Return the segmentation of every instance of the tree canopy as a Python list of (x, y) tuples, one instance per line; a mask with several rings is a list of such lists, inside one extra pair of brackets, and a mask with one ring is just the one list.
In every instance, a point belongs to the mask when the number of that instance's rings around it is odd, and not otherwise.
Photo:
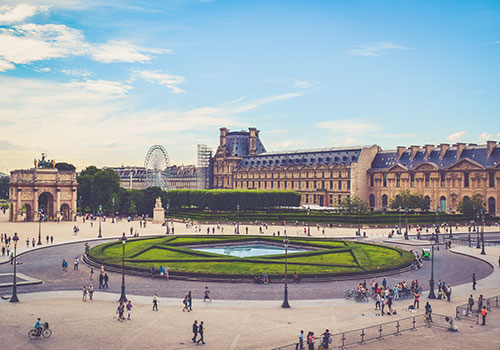
[(408, 190), (405, 190), (400, 192), (396, 197), (390, 200), (390, 208), (393, 209), (400, 209), (398, 208), (405, 209), (405, 208), (412, 209), (419, 209), (422, 211), (428, 210), (430, 207), (430, 200), (425, 198), (422, 194), (418, 194), (412, 193)]
[(481, 212), (481, 208), (484, 212), (485, 208), (485, 204), (483, 200), (478, 196), (477, 195), (470, 198), (466, 196), (460, 201), (459, 202), (457, 206), (457, 210), (466, 216), (468, 216), (472, 218), (475, 218), (477, 214)]
[(55, 164), (55, 168), (61, 171), (75, 171), (76, 169), (76, 167), (72, 164), (64, 162), (59, 162)]

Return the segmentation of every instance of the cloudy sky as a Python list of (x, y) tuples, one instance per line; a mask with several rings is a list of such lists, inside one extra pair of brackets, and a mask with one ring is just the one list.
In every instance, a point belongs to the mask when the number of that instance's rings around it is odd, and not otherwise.
[(224, 126), (236, 131), (252, 125), (260, 129), (263, 143), (269, 151), (353, 145), (378, 144), (387, 149), (402, 145), (465, 141), (477, 143), (500, 138), (500, 3), (496, 1), (420, 1), (228, 1), (174, 0), (166, 1), (119, 0), (30, 0), (26, 1), (0, 0), (0, 172), (29, 167), (42, 151), (59, 161), (72, 162), (80, 168), (89, 165), (142, 165), (148, 148), (156, 143), (166, 146), (173, 164), (195, 163), (197, 143), (204, 143), (216, 148), (218, 141), (218, 128)]

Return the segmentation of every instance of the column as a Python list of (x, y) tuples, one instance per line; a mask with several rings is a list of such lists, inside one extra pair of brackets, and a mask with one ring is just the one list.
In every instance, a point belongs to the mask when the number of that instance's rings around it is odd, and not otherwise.
[(33, 221), (41, 220), (40, 219), (38, 211), (38, 188), (33, 188), (33, 201), (32, 205), (33, 211)]
[(72, 193), (71, 204), (70, 208), (71, 208), (70, 212), (71, 218), (70, 216), (70, 221), (76, 221), (77, 205), (77, 197), (76, 199), (77, 193), (77, 188), (75, 187), (71, 189)]
[(16, 199), (15, 218), (14, 222), (15, 221), (21, 221), (21, 213), (22, 208), (21, 203), (21, 193), (22, 189), (21, 188), (17, 188)]
[(60, 214), (60, 205), (61, 207), (60, 200), (60, 193), (61, 189), (59, 188), (57, 188), (56, 191), (56, 204), (55, 217), (58, 218), (59, 218)]

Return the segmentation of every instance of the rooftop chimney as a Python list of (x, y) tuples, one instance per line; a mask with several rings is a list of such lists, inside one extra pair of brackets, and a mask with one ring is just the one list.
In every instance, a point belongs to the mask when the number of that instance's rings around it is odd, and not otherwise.
[(456, 143), (455, 145), (457, 149), (457, 153), (456, 155), (458, 160), (460, 158), (462, 153), (464, 150), (466, 146), (466, 144), (464, 143)]
[(398, 146), (397, 149), (397, 156), (398, 160), (400, 159), (406, 148), (407, 147), (402, 146)]
[(495, 141), (487, 141), (487, 158), (489, 158), (494, 150), (496, 146), (497, 142)]
[(417, 152), (420, 148), (419, 146), (413, 145), (409, 147), (410, 151), (410, 160), (413, 160), (415, 157)]
[(425, 159), (428, 159), (431, 153), (434, 149), (434, 145), (430, 145), (428, 144), (424, 146), (425, 152)]
[(224, 128), (220, 128), (220, 146), (225, 146), (226, 144), (226, 136), (229, 131), (228, 129), (223, 127)]
[(443, 159), (447, 151), (450, 147), (450, 145), (448, 144), (442, 143), (442, 145), (441, 143), (439, 147), (440, 149), (440, 159)]
[(257, 154), (256, 139), (257, 139), (258, 133), (257, 129), (253, 127), (250, 127), (249, 130), (249, 155), (255, 155)]

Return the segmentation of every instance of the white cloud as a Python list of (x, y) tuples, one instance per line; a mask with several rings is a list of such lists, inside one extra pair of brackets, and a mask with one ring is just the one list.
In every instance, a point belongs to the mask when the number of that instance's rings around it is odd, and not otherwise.
[(145, 48), (138, 46), (126, 41), (110, 41), (104, 44), (98, 45), (91, 48), (91, 55), (93, 60), (104, 63), (119, 62), (143, 62), (150, 61), (152, 57), (150, 54), (153, 53), (159, 54), (164, 53), (170, 53), (170, 50), (162, 49)]
[(389, 42), (382, 42), (369, 45), (364, 45), (354, 49), (347, 50), (346, 53), (353, 56), (380, 56), (387, 53), (392, 50), (407, 50), (412, 49), (404, 46)]
[(448, 136), (447, 139), (448, 142), (454, 142), (458, 141), (464, 137), (467, 133), (466, 131), (460, 131), (453, 133)]
[(323, 129), (328, 129), (330, 132), (337, 133), (353, 135), (358, 135), (379, 130), (381, 126), (374, 124), (366, 123), (349, 120), (337, 120), (333, 121), (328, 121), (317, 123), (315, 127)]
[(303, 81), (295, 80), (292, 86), (295, 88), (303, 89), (307, 89), (307, 88), (311, 87), (311, 83), (306, 81)]
[(233, 107), (233, 108), (229, 110), (233, 113), (240, 113), (249, 111), (257, 108), (263, 105), (275, 102), (280, 101), (286, 100), (305, 95), (305, 93), (285, 93), (287, 94), (276, 95), (258, 99), (250, 102), (245, 102), (238, 106)]
[(92, 76), (92, 72), (91, 72), (87, 69), (83, 68), (80, 68), (76, 69), (62, 69), (61, 72), (66, 75), (70, 76), (74, 76), (83, 78), (87, 78), (91, 76)]
[(478, 135), (478, 140), (481, 142), (485, 142), (493, 139), (493, 135), (487, 132), (483, 132), (482, 134)]
[(133, 72), (133, 76), (143, 79), (150, 83), (157, 84), (164, 86), (170, 89), (172, 93), (176, 94), (186, 92), (177, 85), (179, 85), (185, 82), (185, 78), (178, 75), (174, 75), (157, 70), (137, 70)]
[(25, 19), (33, 16), (38, 13), (47, 11), (49, 7), (43, 6), (38, 6), (22, 3), (24, 4), (17, 4), (16, 6), (12, 6), (6, 5), (0, 6), (0, 25), (7, 25), (24, 21)]
[(114, 95), (125, 95), (128, 90), (132, 89), (132, 87), (116, 81), (109, 81), (98, 79), (100, 80), (88, 80), (81, 82), (77, 81), (73, 81), (70, 83), (64, 84), (64, 86), (74, 87), (78, 87), (97, 92), (105, 94)]

